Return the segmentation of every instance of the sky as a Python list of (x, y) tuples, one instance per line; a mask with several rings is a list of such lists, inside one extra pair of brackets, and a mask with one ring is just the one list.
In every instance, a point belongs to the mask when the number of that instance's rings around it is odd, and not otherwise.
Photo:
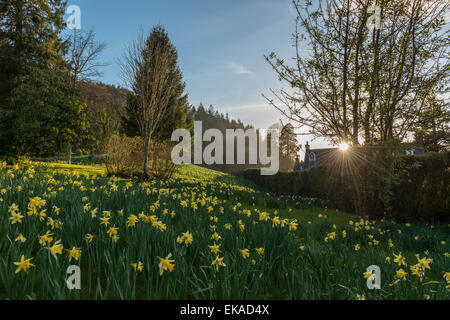
[[(287, 61), (295, 55), (291, 37), (295, 27), (295, 13), (290, 0), (125, 0), (69, 0), (67, 5), (77, 5), (81, 11), (81, 28), (87, 30), (94, 28), (98, 40), (106, 43), (107, 47), (103, 53), (102, 60), (110, 64), (102, 69), (103, 75), (99, 80), (105, 83), (124, 86), (120, 76), (120, 69), (118, 61), (123, 55), (127, 46), (137, 37), (141, 30), (147, 35), (155, 25), (162, 24), (167, 31), (178, 52), (180, 69), (182, 70), (190, 103), (197, 107), (202, 102), (206, 108), (211, 104), (222, 113), (228, 113), (230, 118), (238, 119), (257, 128), (264, 129), (281, 120), (282, 115), (263, 98), (262, 93), (270, 97), (270, 88), (279, 89), (286, 85), (278, 81), (276, 74), (265, 60), (263, 56), (274, 52)], [(312, 136), (299, 136), (299, 143), (304, 145), (308, 140), (312, 148), (321, 148), (328, 147), (328, 143), (320, 138), (311, 142)], [(446, 19), (450, 22), (450, 11)]]
[[(110, 64), (101, 70), (104, 74), (99, 80), (105, 83), (123, 86), (118, 61), (125, 51), (126, 46), (136, 39), (141, 29), (147, 35), (155, 25), (160, 24), (164, 26), (178, 51), (180, 68), (183, 74), (190, 103), (197, 107), (201, 101), (207, 107), (211, 104), (222, 113), (228, 113), (230, 117), (262, 129), (279, 122), (282, 117), (278, 111), (268, 104), (262, 94), (270, 95), (270, 88), (278, 89), (284, 86), (264, 58), (264, 54), (269, 54), (273, 51), (287, 60), (295, 55), (291, 39), (295, 26), (295, 16), (290, 0), (129, 0), (125, 1), (97, 0), (69, 0), (67, 5), (78, 5), (81, 11), (81, 28), (85, 30), (94, 28), (97, 40), (108, 43), (101, 59)], [(327, 142), (318, 139), (311, 143), (312, 147), (327, 147)], [(311, 138), (302, 136), (299, 141), (302, 145)]]

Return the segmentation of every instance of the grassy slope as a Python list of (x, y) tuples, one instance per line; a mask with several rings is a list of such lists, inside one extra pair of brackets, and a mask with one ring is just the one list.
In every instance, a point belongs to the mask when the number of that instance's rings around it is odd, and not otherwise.
[[(325, 208), (321, 208), (313, 206), (305, 209), (298, 209), (291, 207), (275, 209), (276, 208), (269, 208), (262, 204), (244, 203), (243, 207), (247, 209), (258, 209), (264, 211), (272, 212), (277, 211), (281, 217), (286, 217), (292, 219), (315, 222), (314, 221), (320, 220), (319, 215), (326, 215), (329, 222), (337, 224), (344, 224), (354, 217), (348, 213), (335, 211)], [(226, 183), (231, 185), (235, 185), (248, 187), (263, 191), (257, 186), (248, 180), (224, 173), (194, 165), (184, 165), (178, 167), (177, 171), (173, 177), (180, 178), (197, 179), (205, 181)], [(82, 165), (76, 165), (64, 163), (59, 163), (55, 162), (51, 163), (37, 162), (36, 171), (43, 173), (49, 173), (57, 171), (68, 172), (76, 171), (82, 174), (93, 175), (106, 175), (106, 168), (104, 164)]]
[[(368, 265), (376, 264), (383, 267), (383, 278), (390, 282), (395, 280), (395, 272), (399, 267), (392, 263), (385, 262), (386, 257), (394, 258), (392, 253), (401, 253), (407, 257), (408, 263), (413, 263), (416, 259), (414, 255), (418, 254), (422, 257), (425, 253), (434, 259), (432, 271), (428, 271), (434, 281), (442, 279), (442, 270), (448, 271), (448, 258), (444, 258), (443, 253), (449, 247), (443, 241), (448, 239), (448, 226), (433, 226), (421, 224), (413, 224), (409, 226), (392, 222), (377, 222), (371, 225), (371, 230), (354, 232), (348, 223), (350, 219), (356, 221), (354, 216), (327, 208), (321, 208), (305, 205), (300, 209), (295, 209), (282, 197), (277, 201), (267, 201), (270, 199), (277, 200), (277, 197), (266, 193), (249, 182), (226, 174), (195, 166), (181, 166), (177, 172), (175, 178), (199, 179), (203, 181), (218, 182), (241, 186), (250, 186), (257, 191), (254, 198), (247, 194), (247, 199), (235, 198), (233, 202), (241, 202), (243, 209), (256, 209), (273, 214), (276, 210), (280, 216), (299, 220), (299, 227), (296, 233), (299, 245), (306, 245), (306, 250), (302, 255), (299, 251), (299, 269), (291, 275), (296, 282), (302, 284), (310, 295), (291, 287), (291, 295), (287, 298), (301, 298), (314, 297), (327, 298), (336, 296), (338, 291), (363, 292), (365, 280), (357, 281), (348, 277), (362, 278), (362, 273)], [(82, 174), (95, 175), (104, 175), (106, 171), (103, 165), (69, 165), (61, 163), (39, 164), (35, 170), (42, 173), (51, 173), (57, 171), (71, 172), (76, 171)], [(401, 286), (399, 293), (389, 297), (408, 299), (417, 297)], [(324, 237), (336, 229), (338, 241), (324, 241)], [(375, 246), (367, 244), (372, 234), (381, 241), (380, 245)], [(340, 234), (345, 229), (348, 233), (347, 239), (342, 239)], [(387, 239), (392, 239), (395, 244), (393, 248), (389, 248)], [(273, 296), (282, 296), (281, 293), (271, 292), (272, 288), (267, 288)], [(361, 251), (355, 251), (354, 247), (356, 243), (361, 245)], [(330, 249), (340, 254), (329, 254)], [(426, 286), (430, 286), (433, 282), (427, 282)], [(408, 273), (410, 268), (403, 266)], [(416, 280), (410, 274), (409, 278)], [(381, 235), (381, 231), (386, 234)]]

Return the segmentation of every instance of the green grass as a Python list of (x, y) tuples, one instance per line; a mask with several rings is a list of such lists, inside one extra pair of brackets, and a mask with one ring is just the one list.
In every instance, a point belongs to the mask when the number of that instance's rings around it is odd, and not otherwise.
[(44, 162), (33, 162), (37, 172), (41, 174), (53, 174), (59, 172), (68, 173), (77, 172), (81, 174), (87, 175), (91, 175), (106, 176), (106, 166), (103, 164), (87, 165), (69, 164), (62, 162), (50, 162), (52, 163)]
[[(182, 165), (177, 167), (174, 177), (182, 179), (197, 179), (201, 181), (216, 182), (220, 182), (232, 185), (243, 186), (264, 192), (252, 182), (245, 179), (217, 171), (194, 165)], [(351, 214), (314, 206), (309, 206), (305, 209), (296, 209), (295, 206), (287, 206), (283, 209), (273, 210), (268, 211), (278, 211), (282, 217), (301, 220), (316, 221), (320, 219), (318, 215), (326, 215), (330, 222), (338, 224), (346, 224), (350, 219), (355, 218)], [(106, 176), (106, 168), (104, 164), (77, 165), (64, 163), (54, 163), (34, 162), (37, 172), (44, 174), (51, 174), (60, 172), (67, 173), (71, 173), (76, 172), (85, 175), (90, 175)], [(250, 200), (244, 207), (248, 209), (268, 210), (267, 204), (256, 205)]]
[[(0, 169), (0, 296), (9, 299), (356, 299), (359, 295), (369, 299), (449, 299), (444, 273), (450, 271), (450, 259), (444, 255), (449, 249), (450, 229), (448, 225), (400, 224), (390, 221), (368, 221), (325, 207), (320, 200), (295, 197), (280, 197), (267, 193), (245, 180), (196, 166), (182, 166), (172, 180), (156, 180), (146, 183), (106, 177), (103, 165), (78, 166), (61, 163), (35, 163), (35, 173), (27, 167)], [(80, 265), (82, 274), (82, 291), (69, 291), (65, 286), (66, 268), (73, 264)], [(380, 265), (382, 283), (381, 290), (368, 290), (363, 274), (370, 265)], [(412, 273), (410, 267), (418, 264), (416, 256), (433, 260), (422, 279)], [(165, 258), (170, 252), (175, 265), (172, 273), (166, 270), (160, 277), (159, 257)], [(24, 254), (35, 265), (27, 271), (16, 272), (16, 264)], [(208, 247), (215, 243), (220, 244), (219, 256), (226, 265), (216, 270), (212, 263), (217, 256)], [(22, 216), (19, 223), (11, 224), (11, 206), (14, 202)], [(65, 249), (54, 258), (49, 250), (59, 239)], [(81, 249), (81, 259), (69, 261), (69, 250), (75, 247)], [(176, 242), (188, 230), (194, 239), (189, 245)], [(33, 213), (30, 198), (36, 197), (44, 200)], [(396, 279), (396, 273), (402, 267), (408, 274), (405, 280)], [(47, 232), (52, 234), (50, 243), (40, 243), (39, 238)], [(396, 265), (394, 253), (404, 256), (406, 265)], [(143, 272), (134, 272), (131, 263), (143, 262)], [(111, 226), (118, 227), (117, 243), (108, 232)], [(22, 233), (27, 239), (24, 243), (14, 240)], [(100, 218), (108, 217), (110, 211), (110, 219), (106, 227)], [(250, 256), (245, 259), (241, 251), (248, 248)], [(136, 225), (128, 225), (134, 214), (137, 218)], [(96, 235), (92, 242), (85, 240), (88, 234)], [(257, 254), (255, 248), (264, 248), (264, 255)], [(214, 231), (222, 238), (213, 240)]]
[(300, 221), (312, 222), (316, 222), (321, 221), (325, 219), (333, 224), (339, 225), (343, 225), (347, 224), (351, 220), (355, 220), (355, 216), (351, 214), (330, 209), (311, 206), (309, 208), (299, 209), (294, 208), (296, 207), (291, 207), (280, 209), (267, 208), (266, 206), (260, 205), (251, 205), (247, 204), (242, 207), (248, 209), (252, 209), (265, 210), (271, 213), (277, 212), (281, 217), (292, 219), (296, 219)]

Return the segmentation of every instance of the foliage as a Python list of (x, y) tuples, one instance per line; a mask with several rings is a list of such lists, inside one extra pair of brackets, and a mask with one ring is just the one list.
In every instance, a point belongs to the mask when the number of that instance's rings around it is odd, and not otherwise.
[[(264, 56), (280, 80), (291, 89), (271, 90), (273, 98), (267, 98), (268, 102), (288, 118), (309, 129), (310, 133), (318, 137), (323, 137), (336, 144), (342, 141), (351, 141), (356, 147), (362, 135), (365, 145), (371, 145), (404, 139), (415, 131), (420, 121), (425, 129), (442, 115), (428, 111), (437, 100), (445, 101), (445, 95), (448, 91), (448, 78), (450, 69), (449, 48), (449, 30), (445, 26), (445, 15), (450, 7), (448, 0), (408, 0), (377, 1), (381, 26), (368, 26), (374, 16), (370, 11), (373, 1), (367, 0), (321, 0), (317, 2), (292, 0), (296, 14), (296, 28), (292, 38), (296, 52), (292, 64), (273, 53)], [(421, 118), (424, 112), (433, 117), (424, 122)], [(303, 54), (306, 47), (308, 54)]]
[(142, 140), (140, 137), (129, 137), (117, 134), (113, 134), (106, 142), (105, 147), (105, 151), (107, 155), (105, 158), (105, 162), (107, 170), (107, 174), (110, 176), (114, 176), (126, 178), (130, 178), (140, 170), (143, 161)]
[(414, 133), (416, 142), (420, 145), (427, 151), (438, 152), (442, 150), (450, 150), (450, 103), (439, 100), (434, 94), (433, 96), (427, 98), (427, 108), (420, 115), (419, 120), (415, 127)]
[[(354, 218), (334, 210), (309, 207), (299, 211), (291, 206), (277, 210), (251, 205), (273, 196), (251, 188), (203, 179), (183, 178), (159, 180), (143, 183), (83, 175), (76, 172), (38, 174), (30, 167), (18, 166), (0, 169), (0, 230), (0, 297), (7, 299), (218, 299), (355, 299), (362, 297), (368, 299), (448, 299), (448, 280), (445, 276), (450, 264), (448, 249), (449, 227), (444, 225), (400, 224), (390, 221), (377, 222)], [(381, 265), (381, 290), (367, 290), (365, 274), (367, 265)], [(68, 265), (78, 265), (81, 269), (81, 290), (69, 290), (66, 284)], [(16, 273), (22, 256), (31, 263)], [(170, 255), (169, 269), (164, 269), (159, 262)], [(406, 270), (405, 278), (397, 278), (399, 268)], [(278, 197), (281, 207), (291, 197)], [(223, 259), (223, 265), (213, 265), (218, 257)], [(211, 252), (214, 244), (220, 245), (218, 253)]]
[(66, 40), (68, 44), (68, 52), (66, 57), (67, 63), (67, 74), (68, 80), (72, 85), (76, 86), (84, 82), (100, 76), (103, 74), (97, 69), (106, 66), (106, 64), (101, 62), (99, 58), (102, 52), (106, 47), (106, 43), (95, 41), (95, 32), (93, 28), (88, 31), (74, 29), (68, 39)]
[(84, 81), (78, 85), (81, 96), (88, 106), (90, 112), (96, 120), (93, 124), (95, 127), (94, 135), (99, 142), (99, 150), (101, 153), (105, 142), (112, 134), (119, 133), (121, 120), (121, 116), (125, 111), (127, 90), (123, 88), (98, 82)]
[(450, 220), (449, 214), (450, 210), (450, 152), (443, 152), (439, 153), (430, 153), (420, 156), (400, 156), (393, 159), (380, 157), (358, 162), (351, 161), (352, 165), (351, 170), (346, 169), (336, 170), (327, 166), (316, 167), (309, 170), (290, 173), (281, 172), (274, 176), (261, 176), (258, 169), (245, 170), (244, 177), (254, 182), (258, 185), (276, 194), (295, 195), (306, 197), (317, 197), (327, 200), (335, 207), (354, 212), (361, 215), (376, 218), (381, 218), (389, 216), (399, 219), (430, 221), (434, 220), (445, 221)]
[(11, 93), (11, 98), (9, 107), (10, 111), (3, 114), (0, 120), (0, 149), (3, 154), (9, 154), (43, 156), (50, 156), (58, 151), (62, 152), (66, 144), (70, 144), (81, 152), (88, 152), (94, 148), (96, 141), (92, 135), (91, 118), (86, 106), (80, 99), (76, 90), (71, 86), (64, 83), (49, 70), (32, 67), (28, 67), (26, 74), (15, 79), (16, 87)]
[(172, 162), (171, 155), (173, 143), (165, 141), (158, 141), (153, 140), (151, 143), (152, 145), (151, 149), (152, 151), (150, 156), (151, 158), (151, 177), (159, 179), (170, 179), (174, 174), (176, 170), (176, 165)]
[[(246, 131), (248, 130), (253, 131), (256, 135), (257, 131), (252, 126), (242, 123), (240, 119), (230, 119), (228, 114), (223, 114), (221, 113), (211, 105), (206, 109), (201, 102), (198, 107), (191, 109), (190, 115), (194, 120), (202, 123), (202, 131), (203, 135), (208, 129), (217, 129), (225, 136), (227, 130), (242, 130)], [(258, 167), (258, 165), (247, 164), (237, 164), (236, 160), (233, 164), (226, 164), (226, 154), (224, 151), (223, 158), (223, 164), (214, 164), (210, 165), (204, 164), (202, 166), (210, 169), (232, 174), (240, 176), (245, 169), (250, 168)], [(249, 140), (246, 138), (245, 145), (245, 154), (247, 160), (249, 157)], [(233, 159), (237, 160), (237, 142), (235, 142), (234, 155)], [(202, 151), (210, 143), (202, 141)], [(226, 138), (223, 141), (223, 150), (226, 150)], [(192, 156), (192, 162), (194, 159), (192, 154)]]
[(395, 161), (393, 173), (394, 177), (391, 203), (391, 209), (395, 217), (400, 217), (404, 219), (412, 219), (428, 220), (432, 219), (443, 220), (449, 220), (450, 206), (450, 152), (442, 152), (440, 153), (431, 153), (421, 156), (403, 156)]
[[(142, 138), (138, 137), (128, 137), (124, 135), (114, 134), (106, 141), (105, 150), (107, 154), (105, 161), (108, 176), (114, 176), (124, 178), (130, 178), (134, 176), (145, 178), (142, 174), (142, 165), (145, 156), (143, 150), (143, 145)], [(168, 179), (172, 177), (176, 170), (176, 167), (171, 160), (171, 156), (172, 144), (164, 141), (151, 141), (151, 152), (149, 156), (150, 160), (149, 173), (150, 178)]]
[(294, 132), (294, 127), (289, 123), (282, 127), (280, 136), (279, 141), (279, 161), (280, 171), (292, 171), (294, 167), (299, 150), (300, 152), (300, 148), (298, 145), (297, 136)]
[[(177, 129), (182, 128), (189, 130), (192, 129), (193, 123), (193, 118), (189, 116), (190, 108), (187, 99), (187, 95), (182, 95), (184, 90), (185, 84), (180, 82), (176, 89), (177, 92), (171, 100), (167, 113), (163, 115), (163, 119), (153, 136), (154, 139), (160, 139), (165, 140), (170, 139), (173, 131)], [(134, 112), (137, 102), (136, 97), (130, 91), (127, 95), (126, 104), (124, 114), (121, 118), (121, 131), (129, 136), (139, 136), (139, 129)]]
[(63, 59), (61, 53), (65, 52), (65, 45), (59, 36), (64, 27), (65, 27), (63, 17), (66, 5), (65, 1), (61, 0), (43, 1), (45, 0), (1, 0), (0, 6), (0, 109), (8, 109), (9, 103), (10, 93), (18, 83), (14, 81), (18, 76), (26, 74), (27, 67), (33, 66), (39, 68), (50, 69), (56, 73), (58, 72), (63, 64)]
[[(166, 86), (174, 88), (167, 102), (168, 105), (157, 126), (151, 136), (151, 140), (166, 140), (170, 139), (173, 131), (179, 128), (191, 129), (193, 123), (192, 119), (188, 116), (190, 109), (187, 94), (184, 94), (185, 88), (181, 71), (178, 66), (178, 54), (167, 33), (161, 25), (154, 27), (146, 42), (147, 50), (152, 47), (159, 46), (166, 48), (167, 52), (168, 64), (166, 67), (169, 75)], [(139, 115), (136, 111), (138, 110), (140, 101), (140, 93), (136, 92), (129, 92), (127, 96), (127, 101), (125, 113), (121, 119), (122, 131), (129, 136), (136, 136), (140, 135), (139, 122), (137, 118)], [(149, 82), (148, 86), (149, 90), (156, 90), (156, 88), (152, 89), (152, 85)], [(150, 61), (153, 58), (149, 56), (144, 58)]]
[(163, 140), (165, 133), (160, 131), (168, 115), (173, 113), (174, 99), (177, 100), (184, 89), (184, 84), (180, 85), (181, 73), (177, 65), (177, 53), (166, 32), (162, 26), (158, 25), (154, 27), (151, 33), (145, 38), (141, 35), (128, 49), (124, 55), (121, 63), (123, 80), (130, 87), (132, 92), (128, 96), (130, 102), (128, 111), (132, 113), (128, 119), (135, 122), (144, 143), (144, 177), (148, 177), (150, 146), (150, 140)]

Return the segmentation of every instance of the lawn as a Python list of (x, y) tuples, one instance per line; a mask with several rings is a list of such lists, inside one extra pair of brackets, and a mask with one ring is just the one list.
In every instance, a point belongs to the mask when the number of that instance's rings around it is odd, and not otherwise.
[[(245, 180), (195, 166), (181, 166), (173, 179), (152, 181), (148, 183), (106, 177), (103, 165), (69, 165), (62, 163), (32, 163), (0, 168), (0, 296), (11, 299), (363, 299), (448, 299), (450, 275), (449, 247), (450, 229), (449, 225), (401, 224), (389, 220), (369, 221), (329, 208), (318, 199), (280, 197), (269, 194)], [(68, 290), (65, 281), (69, 265), (79, 265), (81, 272), (81, 290)], [(368, 290), (365, 272), (370, 265), (378, 265), (381, 270), (381, 286), (379, 290)]]

